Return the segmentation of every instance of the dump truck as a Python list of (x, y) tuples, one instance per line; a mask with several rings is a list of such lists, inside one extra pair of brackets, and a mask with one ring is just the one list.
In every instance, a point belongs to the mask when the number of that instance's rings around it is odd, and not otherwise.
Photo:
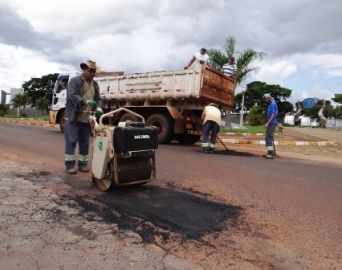
[[(200, 118), (204, 107), (209, 103), (217, 103), (221, 109), (232, 109), (235, 87), (235, 80), (214, 69), (206, 65), (199, 64), (192, 69), (183, 70), (161, 71), (127, 74), (111, 74), (96, 76), (95, 79), (99, 85), (103, 106), (105, 112), (112, 111), (118, 108), (126, 108), (143, 116), (146, 120), (146, 125), (156, 126), (159, 130), (158, 139), (159, 143), (168, 143), (174, 139), (183, 144), (194, 144), (200, 139), (202, 122)], [(66, 90), (62, 90), (52, 96), (58, 100), (53, 100), (52, 109), (50, 113), (50, 123), (53, 124), (59, 123), (62, 131), (64, 123), (63, 119), (65, 106)], [(122, 111), (115, 119), (111, 119), (112, 124), (128, 121), (136, 122), (134, 115)], [(60, 75), (56, 84), (61, 80), (70, 79), (70, 75)]]

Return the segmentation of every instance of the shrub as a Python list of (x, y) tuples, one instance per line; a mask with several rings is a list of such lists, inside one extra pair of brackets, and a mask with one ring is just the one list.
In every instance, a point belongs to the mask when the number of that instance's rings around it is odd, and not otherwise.
[(251, 126), (255, 126), (262, 125), (264, 121), (264, 113), (263, 108), (259, 106), (254, 106), (250, 111), (250, 113), (248, 117), (248, 121)]
[(9, 107), (9, 105), (4, 104), (0, 104), (0, 116), (2, 116), (8, 113), (8, 112), (10, 108)]

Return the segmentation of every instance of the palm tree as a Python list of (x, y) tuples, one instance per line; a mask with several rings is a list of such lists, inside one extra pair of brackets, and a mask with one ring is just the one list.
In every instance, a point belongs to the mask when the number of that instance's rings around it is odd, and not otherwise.
[(254, 60), (261, 59), (266, 55), (264, 52), (258, 52), (252, 49), (247, 49), (240, 53), (236, 51), (236, 39), (232, 36), (227, 38), (223, 47), (223, 50), (213, 49), (208, 49), (208, 54), (210, 57), (211, 65), (217, 69), (221, 70), (223, 65), (227, 62), (229, 57), (233, 56), (236, 54), (238, 55), (236, 63), (237, 67), (236, 78), (236, 85), (241, 84), (247, 76), (250, 73), (257, 70), (257, 67), (250, 67), (250, 65)]
[(228, 37), (225, 42), (225, 43), (223, 47), (223, 52), (222, 50), (214, 49), (210, 49), (208, 50), (208, 54), (210, 57), (211, 65), (217, 69), (222, 69), (222, 67), (228, 60), (228, 58), (234, 56), (235, 52), (236, 41), (234, 37)]
[[(253, 61), (258, 59), (262, 59), (266, 54), (262, 52), (258, 52), (252, 49), (247, 49), (242, 52), (236, 52), (236, 39), (231, 36), (226, 39), (222, 50), (214, 49), (208, 49), (208, 54), (210, 57), (211, 65), (217, 69), (221, 71), (223, 65), (228, 62), (229, 57), (236, 55), (238, 55), (236, 63), (237, 68), (236, 75), (236, 85), (241, 84), (246, 78), (248, 74), (257, 70), (257, 67), (252, 67), (250, 66)], [(230, 113), (227, 111), (226, 127), (231, 128)]]
[(30, 97), (28, 95), (19, 93), (20, 94), (15, 95), (12, 100), (14, 107), (18, 108), (17, 116), (20, 117), (25, 109), (26, 105), (28, 105), (30, 102)]
[(42, 113), (42, 114), (48, 110), (49, 101), (47, 97), (48, 96), (45, 96), (38, 98), (36, 101), (35, 107), (43, 112)]

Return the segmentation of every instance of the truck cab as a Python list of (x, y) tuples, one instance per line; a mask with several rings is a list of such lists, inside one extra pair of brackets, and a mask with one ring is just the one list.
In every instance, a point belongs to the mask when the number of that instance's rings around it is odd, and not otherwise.
[(64, 132), (65, 121), (64, 116), (65, 118), (65, 111), (67, 95), (67, 89), (68, 83), (70, 79), (71, 78), (77, 74), (59, 74), (59, 75), (54, 85), (53, 90), (52, 101), (51, 108), (49, 112), (49, 122), (52, 126), (53, 125), (59, 124), (61, 132)]

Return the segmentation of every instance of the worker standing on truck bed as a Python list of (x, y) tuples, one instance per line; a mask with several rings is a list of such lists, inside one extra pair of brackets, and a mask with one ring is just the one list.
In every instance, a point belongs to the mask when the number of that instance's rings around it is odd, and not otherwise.
[(202, 129), (202, 149), (204, 153), (214, 153), (215, 149), (215, 145), (217, 137), (217, 135), (220, 131), (221, 113), (216, 103), (211, 103), (205, 107), (203, 111), (201, 117), (202, 122), (203, 120)]
[(235, 80), (236, 79), (236, 75), (237, 67), (235, 63), (235, 58), (232, 56), (231, 55), (228, 59), (228, 62), (224, 64), (222, 68), (223, 74), (229, 77), (230, 77)]
[(275, 152), (274, 141), (273, 137), (275, 129), (278, 124), (278, 108), (276, 103), (273, 99), (270, 94), (266, 93), (263, 97), (264, 97), (267, 108), (265, 123), (266, 132), (265, 141), (266, 145), (267, 153), (264, 157), (270, 159), (274, 159), (275, 157)]
[(68, 85), (67, 92), (67, 101), (65, 113), (66, 122), (64, 131), (65, 143), (65, 162), (66, 172), (70, 174), (74, 174), (77, 172), (75, 168), (76, 159), (75, 156), (75, 149), (77, 142), (79, 145), (78, 166), (78, 170), (82, 172), (88, 172), (88, 160), (89, 140), (91, 133), (87, 110), (90, 109), (95, 110), (97, 107), (97, 115), (101, 114), (102, 110), (100, 107), (101, 103), (98, 83), (93, 80), (96, 73), (96, 63), (90, 60), (80, 64), (81, 69), (83, 70), (82, 74), (71, 79)]
[(207, 54), (207, 49), (204, 47), (200, 49), (200, 51), (194, 54), (187, 65), (183, 68), (186, 69), (188, 69), (196, 60), (196, 63), (203, 64), (209, 64), (209, 56)]

